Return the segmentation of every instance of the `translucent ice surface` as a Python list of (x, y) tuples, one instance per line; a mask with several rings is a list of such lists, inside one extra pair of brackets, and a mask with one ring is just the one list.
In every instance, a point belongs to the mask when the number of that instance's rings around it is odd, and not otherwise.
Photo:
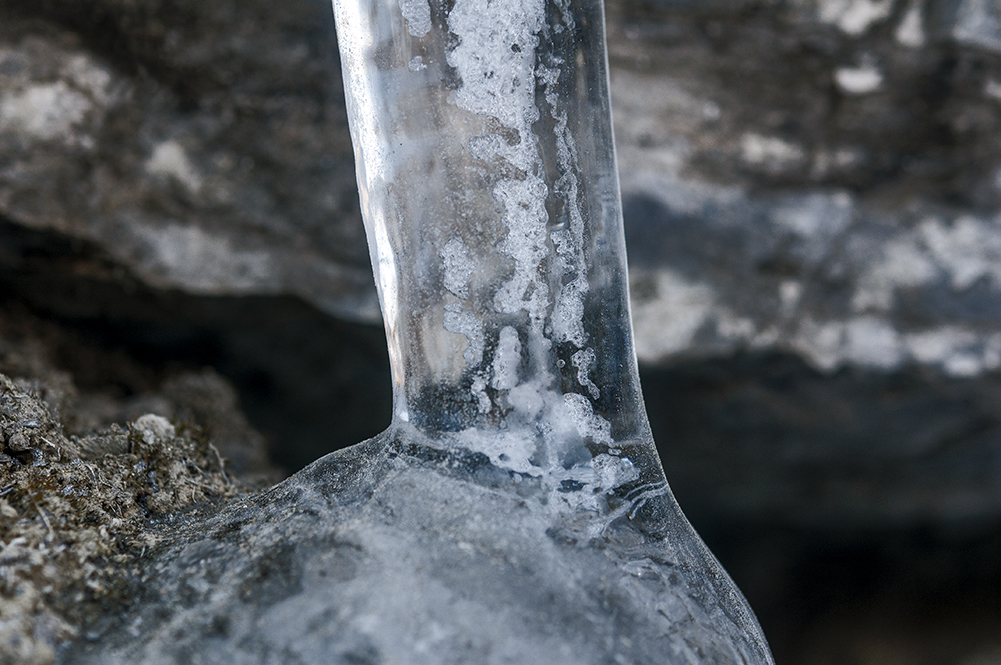
[[(609, 103), (603, 9), (599, 0), (334, 0), (363, 212), (387, 330), (394, 381), (394, 422), (385, 436), (446, 455), (479, 455), (507, 481), (493, 487), (513, 494), (525, 508), (514, 522), (505, 514), (498, 538), (508, 529), (553, 533), (569, 528), (566, 572), (584, 563), (575, 547), (590, 547), (613, 530), (629, 529), (643, 548), (664, 553), (646, 563), (666, 586), (659, 593), (680, 598), (710, 584), (715, 591), (691, 602), (717, 604), (697, 631), (676, 633), (697, 655), (699, 646), (730, 644), (710, 659), (680, 658), (681, 644), (661, 662), (771, 662), (767, 646), (745, 601), (698, 539), (674, 502), (654, 447), (641, 398), (629, 315), (624, 241)], [(605, 541), (611, 559), (628, 568), (631, 555)], [(643, 611), (674, 619), (658, 608), (654, 593)], [(459, 491), (454, 501), (473, 503)]]
[[(348, 1), (335, 3), (364, 215), (389, 338), (395, 385), (394, 428), (412, 428), (440, 446), (498, 451), (490, 456), (498, 466), (540, 477), (555, 492), (597, 456), (650, 438), (637, 380), (628, 309), (624, 247), (609, 109), (601, 4), (530, 0), (430, 2), (422, 0)], [(645, 480), (663, 484), (660, 468), (654, 464)]]
[(629, 316), (623, 234), (610, 119), (602, 7), (598, 0), (334, 0), (362, 205), (385, 320), (393, 371), (395, 406), (392, 426), (377, 438), (328, 455), (273, 489), (214, 511), (174, 517), (142, 571), (142, 595), (91, 641), (64, 652), (63, 662), (97, 664), (164, 663), (440, 665), (770, 665), (773, 660), (753, 614), (735, 586), (691, 528), (671, 494), (653, 443), (640, 393)]

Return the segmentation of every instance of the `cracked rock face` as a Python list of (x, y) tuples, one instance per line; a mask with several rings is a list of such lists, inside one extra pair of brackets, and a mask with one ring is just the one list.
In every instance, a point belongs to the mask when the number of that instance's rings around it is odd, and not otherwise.
[(152, 286), (201, 294), (295, 294), (338, 316), (371, 320), (378, 315), (361, 226), (357, 219), (357, 202), (329, 4), (305, 0), (286, 5), (276, 14), (269, 3), (124, 3), (100, 0), (96, 2), (3, 3), (0, 22), (0, 215), (17, 223), (93, 241)]
[[(652, 377), (644, 383), (673, 484), (719, 514), (811, 520), (818, 510), (846, 523), (996, 518), (1001, 512), (995, 469), (1001, 434), (996, 408), (1001, 354), (1001, 14), (989, 0), (615, 0), (608, 3), (611, 80), (630, 259), (637, 351)], [(360, 219), (329, 2), (205, 2), (15, 0), (0, 7), (0, 216), (5, 222), (91, 242), (114, 265), (154, 288), (200, 295), (295, 295), (336, 317), (377, 323), (378, 312)], [(816, 477), (831, 479), (836, 491), (814, 492)]]
[[(620, 161), (630, 235), (638, 352), (645, 363), (730, 353), (738, 349), (778, 349), (799, 355), (821, 371), (851, 365), (889, 370), (912, 364), (931, 366), (949, 376), (973, 376), (1001, 366), (1001, 338), (996, 333), (1001, 274), (1001, 13), (987, 0), (810, 0), (777, 2), (699, 3), (666, 0), (651, 3), (613, 2), (609, 5), (612, 78)], [(252, 4), (181, 2), (168, 9), (153, 2), (123, 4), (96, 0), (86, 4), (51, 2), (43, 15), (29, 3), (8, 3), (0, 45), (0, 213), (14, 222), (92, 239), (150, 284), (202, 294), (296, 294), (335, 315), (371, 322), (378, 319), (360, 224), (329, 10), (325, 2), (301, 0), (277, 12)]]
[(615, 32), (610, 38), (619, 141), (640, 358), (655, 363), (691, 356), (718, 356), (738, 350), (779, 350), (797, 355), (825, 373), (849, 365), (887, 371), (918, 364), (952, 377), (972, 377), (1001, 367), (997, 312), (1001, 312), (1001, 94), (1001, 54), (997, 4), (967, 0), (950, 12), (940, 3), (920, 1), (828, 0), (731, 6), (660, 2), (651, 10), (619, 5)]
[[(653, 363), (767, 348), (794, 353), (823, 371), (851, 365), (889, 370), (910, 364), (929, 366), (949, 376), (974, 376), (1001, 364), (1001, 340), (993, 332), (1001, 283), (1001, 57), (1001, 12), (988, 0), (788, 0), (768, 2), (609, 2), (609, 35), (616, 128), (630, 239), (640, 360)], [(379, 320), (360, 223), (329, 5), (319, 0), (299, 0), (276, 11), (262, 3), (91, 2), (7, 3), (0, 40), (0, 214), (14, 222), (93, 240), (151, 285), (202, 294), (295, 294), (338, 316), (365, 321)]]

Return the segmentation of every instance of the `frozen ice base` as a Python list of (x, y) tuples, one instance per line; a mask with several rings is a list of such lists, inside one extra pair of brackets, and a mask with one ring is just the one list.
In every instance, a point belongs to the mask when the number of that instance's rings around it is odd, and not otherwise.
[[(397, 428), (373, 439), (323, 458), (271, 490), (236, 503), (209, 517), (191, 517), (169, 528), (166, 545), (153, 555), (144, 574), (141, 597), (125, 615), (60, 654), (63, 663), (152, 664), (166, 663), (431, 665), (754, 664), (772, 662), (758, 625), (742, 597), (679, 512), (669, 492), (625, 484), (601, 497), (602, 510), (553, 511), (543, 479), (495, 467), (486, 455), (462, 449), (443, 449)], [(641, 454), (651, 448), (645, 443), (622, 454)], [(594, 491), (565, 487), (565, 493)], [(634, 457), (636, 464), (657, 463)]]

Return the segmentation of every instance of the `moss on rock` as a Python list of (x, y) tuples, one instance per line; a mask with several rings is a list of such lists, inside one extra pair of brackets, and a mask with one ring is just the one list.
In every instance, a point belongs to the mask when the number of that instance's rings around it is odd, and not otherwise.
[(223, 458), (196, 426), (176, 426), (161, 415), (146, 414), (123, 426), (112, 426), (84, 436), (68, 436), (45, 399), (45, 386), (36, 380), (14, 380), (0, 373), (0, 664), (39, 665), (54, 662), (57, 643), (77, 636), (87, 617), (125, 598), (144, 555), (157, 541), (147, 529), (148, 519), (195, 504), (236, 496), (242, 489), (225, 471)]

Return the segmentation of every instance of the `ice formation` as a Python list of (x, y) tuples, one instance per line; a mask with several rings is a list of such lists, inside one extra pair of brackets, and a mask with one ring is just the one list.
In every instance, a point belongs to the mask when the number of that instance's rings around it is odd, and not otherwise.
[[(517, 453), (491, 457), (499, 466), (543, 477), (555, 493), (595, 454), (609, 454), (602, 446), (640, 439), (647, 433), (638, 394), (626, 304), (621, 229), (606, 101), (594, 106), (592, 85), (606, 89), (599, 6), (578, 10), (566, 2), (458, 0), (450, 9), (418, 0), (400, 0), (397, 16), (368, 5), (335, 3), (340, 26), (364, 206), (397, 382), (394, 427), (409, 425), (436, 445), (494, 449), (501, 438)], [(397, 59), (392, 66), (372, 66), (380, 48)], [(594, 378), (618, 383), (604, 394)], [(589, 30), (600, 47), (583, 48)], [(589, 281), (596, 279), (605, 288), (594, 294)], [(581, 58), (599, 58), (595, 67)], [(469, 443), (487, 437), (491, 444)]]
[(629, 317), (623, 234), (611, 128), (601, 0), (334, 0), (363, 213), (385, 321), (394, 379), (394, 419), (388, 431), (370, 441), (330, 454), (267, 493), (182, 530), (202, 540), (179, 540), (149, 567), (145, 597), (106, 642), (78, 662), (177, 662), (195, 654), (210, 662), (571, 664), (771, 664), (769, 649), (747, 604), (680, 512), (659, 463), (641, 398)]
[[(629, 315), (620, 204), (611, 129), (601, 0), (431, 0), (334, 0), (364, 215), (387, 328), (394, 374), (395, 415), (388, 435), (449, 454), (479, 454), (511, 479), (509, 490), (523, 494), (531, 507), (520, 519), (542, 530), (574, 522), (591, 538), (653, 506), (664, 515), (658, 538), (697, 539), (675, 505), (655, 452), (639, 390)], [(767, 649), (752, 618), (739, 625), (745, 639), (761, 648), (747, 662), (767, 662)], [(717, 564), (702, 561), (689, 572), (725, 580)], [(752, 617), (733, 588), (734, 616)]]

